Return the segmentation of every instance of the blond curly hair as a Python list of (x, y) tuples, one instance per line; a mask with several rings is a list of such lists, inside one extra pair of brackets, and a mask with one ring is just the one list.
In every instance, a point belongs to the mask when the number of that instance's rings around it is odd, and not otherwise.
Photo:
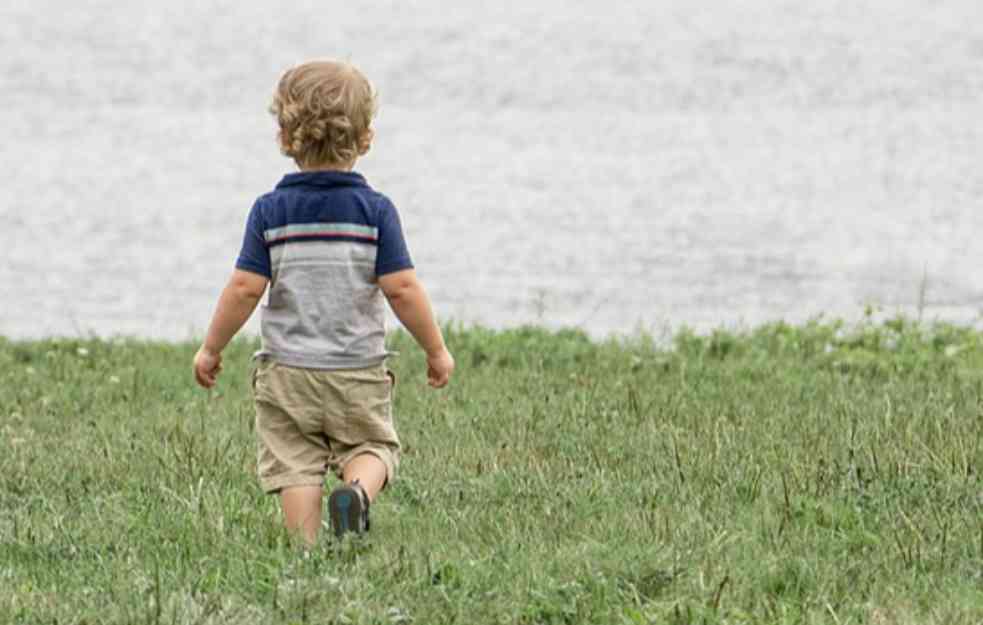
[(355, 159), (368, 151), (372, 136), (370, 125), (377, 108), (376, 93), (372, 85), (359, 70), (349, 63), (331, 60), (319, 60), (307, 62), (287, 70), (279, 80), (269, 109), (279, 125), (278, 137), (282, 154), (293, 158), (300, 167), (341, 166), (353, 163)]

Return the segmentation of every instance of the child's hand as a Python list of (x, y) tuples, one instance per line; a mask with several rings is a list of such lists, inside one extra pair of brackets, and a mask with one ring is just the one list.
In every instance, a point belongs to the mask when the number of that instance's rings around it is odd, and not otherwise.
[(221, 354), (213, 352), (202, 346), (195, 355), (194, 360), (194, 373), (197, 383), (204, 388), (212, 388), (215, 384), (217, 376), (221, 371), (222, 367), (221, 362)]
[(428, 370), (428, 384), (434, 388), (441, 388), (446, 386), (455, 367), (455, 362), (453, 357), (446, 348), (436, 354), (427, 356)]

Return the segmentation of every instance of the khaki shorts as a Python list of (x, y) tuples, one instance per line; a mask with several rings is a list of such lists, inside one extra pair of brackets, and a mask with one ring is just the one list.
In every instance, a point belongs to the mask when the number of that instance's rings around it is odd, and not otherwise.
[(341, 476), (347, 463), (360, 454), (369, 453), (378, 457), (387, 467), (387, 482), (393, 479), (398, 465), (400, 445), (392, 419), (392, 396), (396, 378), (382, 364), (362, 369), (338, 370), (316, 370), (286, 366), (269, 359), (263, 359), (258, 362), (253, 374), (258, 446), (258, 475), (263, 490), (273, 493), (292, 486), (322, 486), (328, 469)]

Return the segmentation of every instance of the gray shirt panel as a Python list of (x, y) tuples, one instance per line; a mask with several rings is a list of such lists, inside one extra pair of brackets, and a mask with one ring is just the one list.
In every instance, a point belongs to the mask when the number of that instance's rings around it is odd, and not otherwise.
[(313, 240), (286, 243), (271, 249), (272, 276), (268, 300), (261, 312), (263, 348), (259, 355), (271, 357), (286, 365), (322, 369), (343, 369), (373, 366), (383, 361), (389, 354), (385, 347), (385, 299), (375, 277), (376, 247), (367, 243)]

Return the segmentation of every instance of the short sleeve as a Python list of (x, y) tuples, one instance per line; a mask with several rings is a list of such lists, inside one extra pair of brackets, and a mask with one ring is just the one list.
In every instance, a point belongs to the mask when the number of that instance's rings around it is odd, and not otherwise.
[(379, 276), (407, 269), (414, 268), (405, 240), (399, 215), (394, 205), (384, 196), (379, 205), (378, 226), (378, 248), (376, 262), (376, 275)]
[(238, 258), (235, 265), (237, 269), (243, 270), (262, 275), (268, 278), (272, 277), (270, 257), (264, 236), (265, 228), (258, 200), (253, 206), (248, 217), (242, 245)]

